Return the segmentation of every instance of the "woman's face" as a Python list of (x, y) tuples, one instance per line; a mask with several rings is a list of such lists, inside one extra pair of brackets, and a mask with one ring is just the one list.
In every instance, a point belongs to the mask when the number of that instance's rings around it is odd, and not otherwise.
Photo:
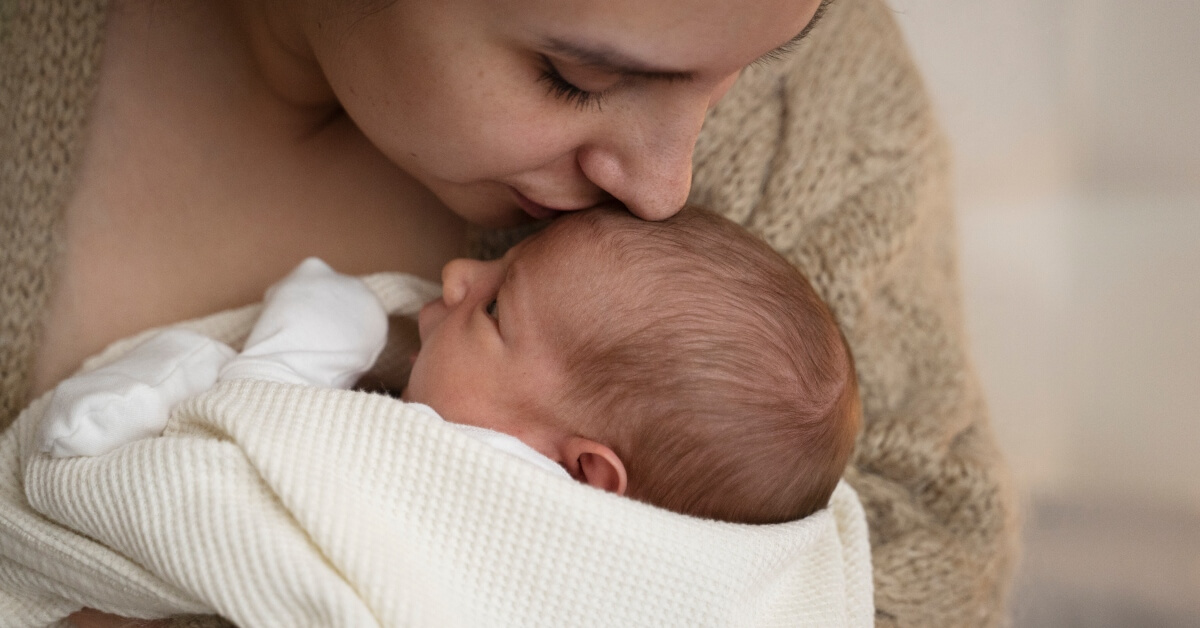
[(691, 157), (706, 111), (726, 92), (742, 68), (798, 35), (812, 18), (821, 0), (399, 0), (372, 11), (346, 11), (308, 23), (306, 30), (317, 59), (344, 108), (366, 136), (393, 161), (436, 194), (450, 209), (478, 225), (500, 227), (589, 207), (615, 198), (644, 219), (663, 219), (681, 208), (690, 189)]

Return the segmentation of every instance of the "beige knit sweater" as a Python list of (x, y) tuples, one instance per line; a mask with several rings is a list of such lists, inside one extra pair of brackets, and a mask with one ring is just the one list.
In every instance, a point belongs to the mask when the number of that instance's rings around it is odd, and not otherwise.
[[(807, 41), (785, 62), (748, 70), (709, 118), (697, 147), (692, 201), (718, 210), (763, 236), (806, 273), (840, 319), (856, 356), (865, 411), (864, 427), (848, 478), (864, 503), (870, 525), (878, 626), (970, 626), (1002, 624), (1015, 551), (1014, 503), (967, 350), (961, 314), (946, 147), (917, 73), (887, 7), (879, 0), (837, 0)], [(7, 425), (21, 409), (60, 241), (61, 212), (70, 191), (101, 51), (105, 5), (102, 0), (0, 1), (0, 337), (0, 425)], [(511, 235), (483, 234), (483, 249), (501, 247)]]

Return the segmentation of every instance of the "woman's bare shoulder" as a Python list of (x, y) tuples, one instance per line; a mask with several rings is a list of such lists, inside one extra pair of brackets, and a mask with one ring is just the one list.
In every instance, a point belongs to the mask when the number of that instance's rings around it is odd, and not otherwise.
[(65, 212), (65, 240), (34, 375), (34, 394), (47, 389), (108, 343), (141, 330), (256, 301), (265, 289), (305, 256), (319, 255), (340, 271), (354, 274), (397, 269), (436, 279), (443, 263), (461, 251), (465, 226), (431, 195), (377, 151), (342, 113), (329, 109), (315, 122), (308, 111), (291, 107), (259, 81), (244, 41), (239, 43), (231, 18), (211, 2), (212, 10), (160, 8), (160, 3), (126, 3), (115, 6), (107, 25), (105, 54), (76, 186)]

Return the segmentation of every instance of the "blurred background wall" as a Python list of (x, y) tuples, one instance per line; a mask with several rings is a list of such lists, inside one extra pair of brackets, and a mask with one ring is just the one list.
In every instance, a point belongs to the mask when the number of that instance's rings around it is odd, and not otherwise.
[(1024, 496), (1026, 550), (1013, 610), (1016, 626), (1200, 626), (1200, 3), (1193, 0), (889, 0), (921, 67), (955, 150), (963, 282), (974, 357), (989, 396), (994, 426)]

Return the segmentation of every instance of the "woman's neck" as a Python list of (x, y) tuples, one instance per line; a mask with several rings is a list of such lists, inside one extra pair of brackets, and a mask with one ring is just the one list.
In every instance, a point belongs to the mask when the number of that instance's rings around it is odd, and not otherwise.
[(340, 110), (340, 105), (313, 52), (302, 24), (306, 22), (306, 16), (300, 13), (308, 3), (290, 2), (274, 2), (270, 0), (255, 0), (247, 2), (233, 2), (232, 10), (250, 51), (251, 59), (265, 86), (283, 103), (301, 112), (309, 112), (316, 123), (326, 120)]

